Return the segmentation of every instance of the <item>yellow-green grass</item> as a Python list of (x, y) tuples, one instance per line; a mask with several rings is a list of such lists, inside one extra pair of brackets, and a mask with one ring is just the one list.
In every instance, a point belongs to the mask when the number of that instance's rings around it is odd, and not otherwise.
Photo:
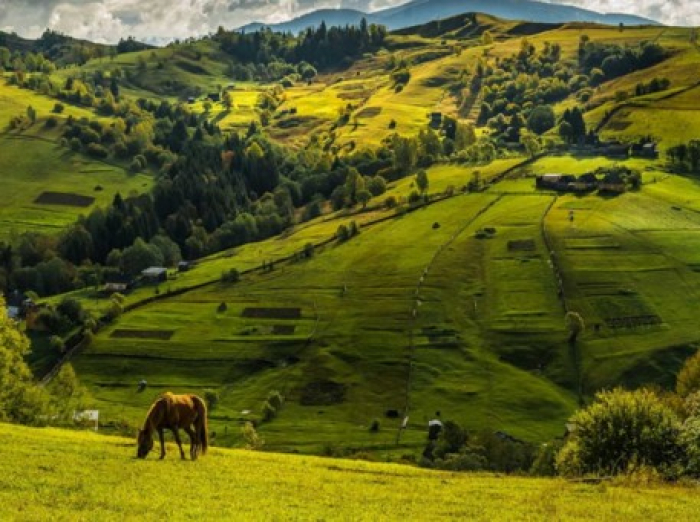
[(623, 109), (616, 114), (605, 128), (602, 137), (607, 139), (616, 138), (628, 141), (632, 141), (645, 136), (652, 136), (659, 141), (659, 147), (664, 151), (671, 147), (700, 137), (700, 110), (694, 109), (672, 109), (658, 108), (653, 106), (640, 108), (632, 107)]
[(620, 482), (588, 484), (551, 479), (439, 472), (390, 463), (378, 463), (233, 450), (214, 449), (194, 463), (180, 461), (172, 445), (165, 461), (136, 459), (133, 440), (52, 429), (35, 429), (5, 425), (0, 426), (3, 440), (0, 468), (6, 486), (0, 490), (0, 517), (6, 520), (95, 520), (193, 520), (426, 520), (449, 519), (476, 520), (693, 520), (700, 507), (696, 487), (658, 484), (626, 485)]
[(58, 100), (42, 95), (30, 90), (8, 85), (0, 80), (0, 132), (7, 132), (10, 120), (18, 116), (26, 116), (27, 107), (31, 106), (36, 110), (39, 121), (35, 125), (41, 128), (47, 116), (52, 115), (59, 120), (72, 116), (76, 118), (85, 117), (91, 119), (95, 118), (95, 113), (91, 110), (81, 107), (74, 106), (66, 102), (61, 102), (64, 106), (64, 111), (60, 114), (53, 114), (53, 110)]
[[(505, 171), (523, 161), (525, 158), (511, 158), (498, 160), (486, 165), (439, 164), (432, 167), (427, 170), (429, 185), (428, 193), (439, 194), (451, 187), (459, 191), (474, 179), (476, 174), (481, 183), (486, 183)], [(379, 199), (393, 196), (400, 200), (409, 196), (412, 191), (418, 190), (415, 181), (415, 176), (409, 176), (389, 185), (386, 195), (382, 195)]]
[[(0, 138), (0, 147), (3, 152), (0, 156), (0, 170), (5, 188), (0, 195), (0, 237), (7, 238), (26, 231), (57, 232), (75, 221), (78, 216), (87, 214), (95, 206), (104, 206), (110, 203), (118, 191), (124, 196), (133, 193), (149, 192), (153, 179), (145, 175), (132, 175), (122, 168), (90, 159), (82, 155), (74, 153), (52, 141), (21, 135), (5, 135)], [(35, 203), (36, 198), (46, 191), (75, 194), (96, 198), (91, 206), (84, 207)]]

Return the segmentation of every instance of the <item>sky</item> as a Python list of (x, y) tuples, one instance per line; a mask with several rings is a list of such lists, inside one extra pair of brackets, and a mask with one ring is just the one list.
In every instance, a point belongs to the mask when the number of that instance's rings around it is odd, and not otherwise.
[[(24, 0), (0, 0), (0, 30), (15, 33), (28, 38), (36, 38), (47, 28), (76, 37), (111, 44), (129, 35), (146, 42), (159, 43), (212, 33), (220, 26), (230, 29), (239, 27), (253, 21), (272, 23), (290, 19), (315, 9), (329, 7), (352, 8), (368, 12), (405, 3), (405, 0)], [(569, 4), (605, 13), (610, 12), (634, 14), (648, 17), (670, 25), (700, 25), (700, 0), (542, 0), (554, 3)]]

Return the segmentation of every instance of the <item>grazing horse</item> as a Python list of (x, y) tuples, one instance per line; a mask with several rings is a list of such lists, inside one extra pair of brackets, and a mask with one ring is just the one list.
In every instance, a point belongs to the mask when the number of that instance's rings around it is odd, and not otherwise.
[(193, 395), (177, 395), (167, 392), (155, 401), (147, 413), (143, 428), (139, 430), (137, 439), (138, 445), (137, 458), (145, 458), (154, 446), (153, 433), (154, 429), (158, 432), (161, 448), (160, 460), (165, 457), (164, 432), (165, 428), (171, 430), (180, 450), (181, 458), (185, 460), (185, 456), (179, 434), (180, 427), (186, 431), (190, 439), (190, 459), (195, 461), (199, 454), (205, 454), (208, 446), (207, 411), (205, 403), (200, 397)]

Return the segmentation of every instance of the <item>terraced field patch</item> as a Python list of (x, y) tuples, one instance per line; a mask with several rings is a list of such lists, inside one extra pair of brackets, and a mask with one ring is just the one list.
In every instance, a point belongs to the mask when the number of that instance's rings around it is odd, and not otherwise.
[(78, 207), (90, 207), (94, 202), (96, 198), (73, 193), (49, 192), (42, 192), (34, 201), (34, 203), (42, 205), (58, 205)]

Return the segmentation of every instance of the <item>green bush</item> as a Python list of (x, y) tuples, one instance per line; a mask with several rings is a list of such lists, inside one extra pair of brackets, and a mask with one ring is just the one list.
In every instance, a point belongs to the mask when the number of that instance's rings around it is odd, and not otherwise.
[(696, 391), (700, 390), (700, 350), (687, 359), (677, 376), (676, 391), (680, 397), (686, 397)]
[(267, 400), (263, 406), (262, 413), (262, 420), (265, 422), (270, 422), (276, 417), (277, 413), (277, 409)]
[(631, 471), (641, 466), (654, 468), (665, 474), (673, 474), (684, 456), (680, 440), (681, 424), (674, 412), (660, 400), (656, 394), (648, 390), (628, 391), (621, 389), (599, 393), (594, 403), (587, 408), (577, 412), (570, 420), (575, 426), (574, 432), (557, 456), (557, 470), (564, 475), (600, 474), (605, 475)]

